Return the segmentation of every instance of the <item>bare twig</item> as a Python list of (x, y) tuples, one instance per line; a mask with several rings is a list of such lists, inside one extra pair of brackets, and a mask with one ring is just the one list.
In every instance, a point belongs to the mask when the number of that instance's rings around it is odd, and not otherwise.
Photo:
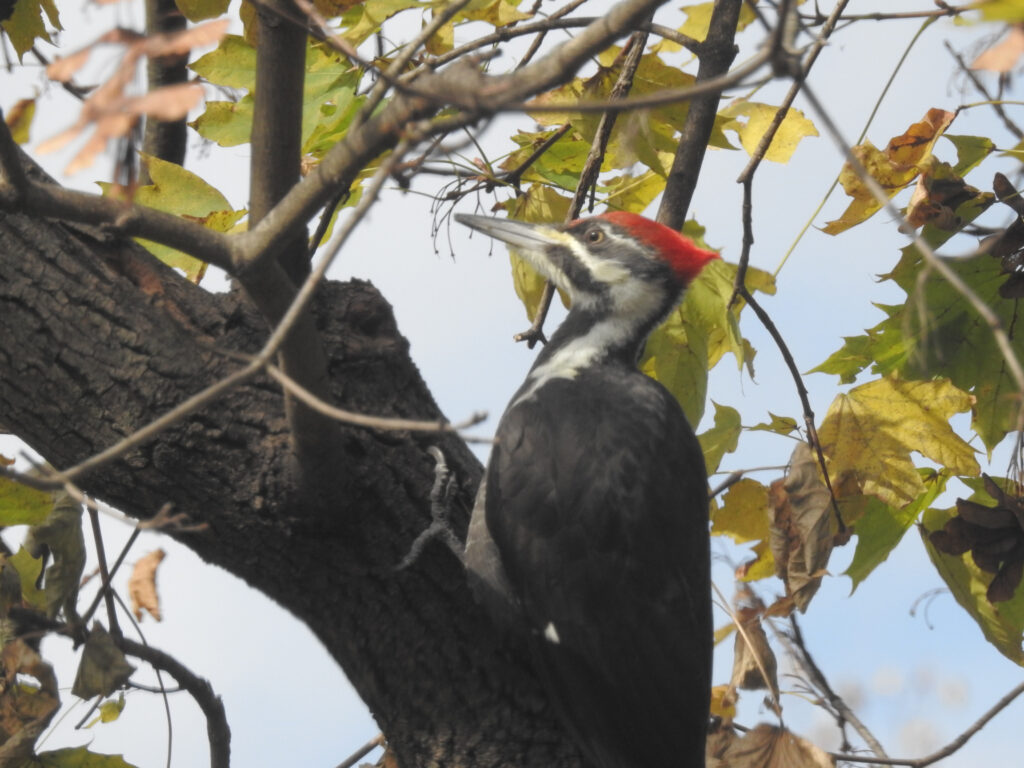
[(832, 757), (839, 760), (869, 764), (907, 766), (911, 768), (924, 768), (943, 759), (956, 752), (991, 720), (1024, 692), (1024, 683), (1021, 683), (1000, 699), (980, 718), (950, 743), (936, 752), (921, 758), (884, 758), (872, 757), (843, 753), (832, 753)]
[(771, 123), (759, 142), (748, 163), (737, 179), (744, 188), (743, 210), (744, 232), (743, 246), (734, 283), (734, 291), (729, 303), (730, 307), (736, 302), (739, 287), (745, 285), (745, 279), (749, 264), (750, 249), (754, 241), (750, 223), (752, 215), (752, 185), (753, 177), (803, 84), (804, 79), (810, 71), (827, 41), (834, 30), (838, 19), (850, 0), (840, 0), (833, 9), (808, 53), (788, 92), (778, 108)]
[(963, 72), (971, 81), (974, 86), (990, 103), (994, 111), (1009, 131), (1019, 139), (1024, 138), (1024, 132), (1014, 121), (1010, 119), (999, 100), (994, 98), (988, 91), (984, 84), (974, 71), (970, 68), (959, 54), (948, 41), (944, 41), (945, 48), (955, 60)]
[(122, 633), (117, 620), (113, 597), (113, 592), (110, 579), (111, 574), (108, 570), (102, 536), (99, 524), (98, 514), (95, 509), (90, 508), (88, 512), (93, 533), (102, 584), (101, 592), (106, 603), (110, 632), (115, 640), (121, 637)]
[(768, 314), (743, 285), (740, 290), (739, 295), (751, 308), (775, 342), (793, 378), (802, 407), (809, 444), (815, 451), (825, 484), (829, 492), (834, 514), (840, 535), (847, 530), (841, 515), (835, 493), (829, 475), (815, 424), (815, 416), (810, 405), (809, 396), (796, 363), (785, 341)]
[(158, 649), (120, 636), (116, 640), (117, 644), (125, 653), (145, 661), (155, 668), (167, 672), (184, 689), (192, 696), (206, 717), (211, 757), (210, 768), (230, 768), (230, 731), (222, 701), (214, 692), (208, 681), (196, 675), (173, 657)]
[(790, 615), (791, 633), (789, 639), (798, 661), (805, 671), (811, 684), (818, 690), (834, 713), (841, 731), (844, 731), (844, 751), (847, 751), (844, 724), (849, 723), (857, 732), (876, 756), (884, 758), (888, 755), (877, 739), (846, 703), (834, 690), (808, 650), (795, 613)]
[(333, 406), (317, 398), (290, 378), (276, 366), (268, 365), (265, 370), (281, 384), (284, 389), (324, 415), (341, 422), (377, 430), (453, 433), (458, 433), (482, 422), (488, 418), (487, 412), (475, 412), (465, 420), (457, 423), (450, 423), (442, 419), (434, 420), (418, 420), (393, 417), (371, 416), (350, 411)]
[(339, 764), (336, 768), (352, 768), (364, 757), (374, 749), (385, 744), (385, 742), (383, 734), (379, 734), (361, 747), (344, 761)]

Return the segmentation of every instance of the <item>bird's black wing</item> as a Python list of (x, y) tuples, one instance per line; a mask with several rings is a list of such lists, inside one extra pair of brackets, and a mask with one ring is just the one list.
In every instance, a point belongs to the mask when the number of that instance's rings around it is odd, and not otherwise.
[(487, 474), (486, 519), (510, 586), (533, 632), (536, 664), (558, 707), (600, 768), (702, 766), (710, 681), (711, 629), (706, 475), (701, 450), (676, 401), (661, 386), (637, 372), (608, 371), (552, 381), (509, 409), (502, 421)]

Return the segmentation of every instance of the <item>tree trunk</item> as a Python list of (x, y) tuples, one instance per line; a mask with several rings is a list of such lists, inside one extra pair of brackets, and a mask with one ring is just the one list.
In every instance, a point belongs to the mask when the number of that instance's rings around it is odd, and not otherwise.
[[(442, 448), (460, 484), (453, 521), (462, 535), (482, 468), (460, 439), (449, 435), (373, 431), (347, 426), (338, 431), (344, 461), (314, 497), (288, 471), (289, 446), (280, 388), (267, 378), (251, 380), (122, 458), (87, 475), (80, 483), (86, 491), (136, 517), (148, 518), (167, 502), (207, 529), (199, 533), (170, 532), (181, 542), (273, 598), (308, 625), (335, 658), (373, 712), (402, 766), (579, 766), (580, 756), (554, 717), (518, 641), (500, 634), (469, 596), (461, 564), (443, 545), (432, 542), (409, 570), (395, 571), (416, 535), (428, 525), (433, 463), (425, 449), (434, 443)], [(191, 285), (139, 247), (95, 229), (0, 212), (0, 423), (58, 467), (69, 466), (114, 443), (239, 366), (237, 354), (255, 352), (268, 330), (237, 292), (215, 295)], [(410, 357), (388, 304), (369, 283), (324, 284), (316, 306), (336, 405), (359, 412), (430, 419), (441, 415)]]

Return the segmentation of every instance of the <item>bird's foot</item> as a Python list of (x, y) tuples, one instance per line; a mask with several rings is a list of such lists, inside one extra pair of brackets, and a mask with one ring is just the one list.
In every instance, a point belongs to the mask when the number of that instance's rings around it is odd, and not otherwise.
[(457, 487), (455, 475), (449, 469), (442, 451), (435, 446), (430, 446), (427, 451), (435, 460), (435, 479), (429, 496), (430, 500), (432, 521), (428, 527), (416, 537), (404, 559), (396, 566), (396, 571), (404, 570), (416, 562), (429, 542), (434, 539), (438, 540), (451, 550), (461, 563), (464, 563), (463, 544), (453, 530), (449, 519), (451, 502), (454, 498)]

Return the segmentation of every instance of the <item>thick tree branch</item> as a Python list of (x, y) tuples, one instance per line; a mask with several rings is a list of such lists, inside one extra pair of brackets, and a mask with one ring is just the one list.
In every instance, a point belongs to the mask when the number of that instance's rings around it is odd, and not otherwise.
[[(715, 89), (709, 93), (692, 98), (657, 216), (658, 221), (678, 231), (682, 229), (696, 186), (700, 170), (717, 114), (721, 91)], [(702, 44), (697, 79), (697, 85), (726, 75), (736, 55), (735, 36), (742, 0), (716, 0), (707, 37)]]
[[(250, 170), (250, 227), (257, 225), (300, 179), (300, 154), (307, 34), (305, 29), (282, 18), (287, 12), (296, 13), (290, 0), (262, 0), (256, 7), (259, 21)], [(294, 219), (282, 239), (280, 251), (273, 254), (293, 284), (298, 286), (309, 272), (306, 250), (306, 219)]]
[[(146, 117), (142, 149), (148, 155), (179, 165), (184, 164), (187, 142), (187, 132), (186, 117), (171, 121), (162, 121)], [(172, 34), (186, 29), (186, 20), (173, 0), (146, 0), (146, 35)], [(188, 54), (147, 59), (148, 90), (152, 91), (162, 87), (186, 83)], [(143, 166), (139, 178), (140, 184), (150, 184), (148, 170)]]

